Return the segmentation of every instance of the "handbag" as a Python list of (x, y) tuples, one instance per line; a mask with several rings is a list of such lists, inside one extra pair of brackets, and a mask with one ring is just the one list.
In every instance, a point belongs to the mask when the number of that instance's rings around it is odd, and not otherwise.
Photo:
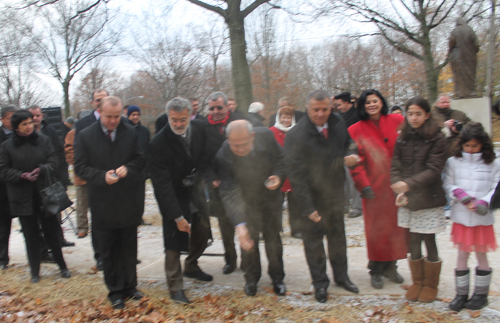
[(45, 179), (46, 187), (40, 191), (40, 195), (42, 200), (42, 209), (47, 216), (52, 216), (57, 214), (61, 212), (73, 204), (67, 195), (65, 186), (59, 181), (56, 182), (53, 178), (51, 166), (45, 168)]

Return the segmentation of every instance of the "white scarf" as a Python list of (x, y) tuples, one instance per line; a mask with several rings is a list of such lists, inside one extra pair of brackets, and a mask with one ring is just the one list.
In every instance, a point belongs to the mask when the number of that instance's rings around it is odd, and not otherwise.
[(288, 127), (286, 127), (280, 123), (280, 113), (282, 108), (280, 108), (276, 115), (276, 119), (274, 127), (284, 132), (288, 132), (291, 128), (295, 126), (296, 122), (295, 121), (295, 115), (292, 116), (292, 121), (290, 126)]

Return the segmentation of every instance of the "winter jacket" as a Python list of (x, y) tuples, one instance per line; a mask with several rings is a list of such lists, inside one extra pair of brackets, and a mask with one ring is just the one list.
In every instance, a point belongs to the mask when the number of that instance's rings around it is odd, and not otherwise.
[(341, 115), (346, 123), (346, 127), (348, 128), (352, 125), (360, 121), (357, 109), (353, 106), (347, 112), (343, 113), (341, 113)]
[[(45, 175), (43, 170), (49, 167), (53, 170), (57, 169), (58, 165), (58, 158), (50, 142), (49, 138), (34, 131), (29, 137), (21, 137), (14, 131), (12, 138), (2, 143), (0, 150), (0, 180), (6, 182), (10, 208), (12, 216), (28, 216), (33, 215), (34, 207), (41, 207), (41, 200), (39, 197), (39, 191), (47, 186), (45, 180)], [(34, 182), (21, 179), (21, 174), (25, 172), (31, 172), (37, 167), (42, 167), (38, 180)]]
[(248, 113), (247, 118), (251, 123), (252, 123), (253, 127), (265, 127), (263, 123), (262, 122), (266, 119), (257, 113)]
[[(74, 163), (74, 142), (76, 130), (74, 129), (69, 132), (68, 133), (65, 138), (64, 148), (65, 152), (66, 160), (68, 164), (73, 165)], [(81, 186), (86, 185), (86, 182), (77, 175), (74, 172), (73, 181), (74, 185), (77, 186)]]
[(393, 184), (399, 181), (405, 182), (409, 187), (409, 191), (405, 194), (408, 198), (408, 203), (405, 207), (413, 211), (444, 206), (447, 202), (443, 188), (442, 181), (442, 172), (447, 159), (446, 144), (446, 140), (440, 131), (436, 128), (437, 133), (433, 138), (427, 139), (423, 137), (417, 132), (412, 133), (408, 140), (403, 140), (400, 136), (397, 140), (393, 154), (391, 172), (391, 183)]
[(446, 192), (453, 201), (451, 212), (451, 218), (453, 222), (461, 224), (468, 227), (493, 225), (494, 221), (493, 212), (491, 211), (484, 216), (468, 210), (466, 206), (459, 202), (454, 196), (453, 191), (458, 188), (462, 189), (470, 196), (490, 204), (492, 196), (500, 179), (500, 161), (496, 159), (490, 164), (485, 164), (482, 158), (482, 153), (471, 154), (462, 152), (463, 157), (452, 157), (447, 160), (444, 172), (444, 184)]

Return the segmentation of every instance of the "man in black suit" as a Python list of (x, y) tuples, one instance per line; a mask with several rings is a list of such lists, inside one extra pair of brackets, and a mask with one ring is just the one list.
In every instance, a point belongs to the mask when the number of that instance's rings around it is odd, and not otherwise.
[[(73, 151), (76, 151), (78, 136), (81, 131), (86, 128), (93, 124), (100, 119), (100, 115), (99, 104), (103, 98), (109, 96), (108, 91), (101, 89), (97, 89), (92, 93), (92, 97), (90, 103), (93, 109), (91, 113), (77, 121), (75, 125), (75, 135), (73, 147)], [(99, 255), (101, 255), (100, 248), (101, 245), (97, 237), (92, 229), (91, 234), (92, 240), (92, 244), (94, 251), (94, 257), (96, 261), (96, 266), (97, 270), (102, 271), (103, 269), (103, 265)], [(76, 185), (77, 196), (84, 197), (88, 195), (87, 185)], [(78, 212), (78, 209), (76, 213), (83, 214), (83, 211)], [(76, 206), (85, 204), (78, 204), (78, 202)]]
[(220, 198), (218, 186), (215, 182), (219, 179), (212, 167), (213, 161), (222, 144), (226, 140), (225, 133), (225, 128), (231, 122), (239, 119), (228, 108), (228, 101), (225, 94), (221, 92), (214, 92), (207, 98), (209, 114), (205, 123), (206, 139), (206, 157), (208, 166), (204, 176), (205, 186), (208, 190), (210, 198), (210, 211), (211, 215), (218, 217), (221, 234), (225, 250), (225, 265), (223, 268), (223, 274), (231, 274), (237, 267), (237, 256), (234, 241), (234, 228), (229, 219), (225, 211)]
[[(192, 108), (191, 116), (191, 120), (197, 119), (201, 120), (205, 120), (206, 118), (198, 112), (199, 106), (199, 101), (197, 98), (191, 97), (189, 100), (191, 104)], [(160, 116), (155, 122), (155, 134), (156, 134), (168, 124), (168, 115), (165, 113)]]
[(120, 98), (110, 96), (102, 99), (99, 105), (100, 115), (99, 121), (93, 124), (80, 132), (75, 153), (75, 173), (87, 182), (89, 203), (92, 211), (92, 230), (101, 243), (101, 256), (103, 263), (104, 278), (109, 291), (108, 297), (116, 309), (124, 308), (124, 301), (129, 298), (136, 299), (141, 299), (144, 295), (136, 289), (137, 283), (136, 265), (137, 247), (137, 225), (142, 213), (141, 204), (143, 199), (139, 187), (142, 180), (141, 172), (145, 165), (145, 159), (141, 151), (138, 135), (131, 126), (121, 122), (122, 104)]
[[(6, 185), (3, 181), (0, 181), (0, 269), (7, 269), (9, 261), (8, 251), (9, 247), (9, 241), (11, 229), (11, 221), (12, 221)], [(17, 109), (13, 106), (5, 106), (1, 108), (0, 115), (2, 125), (0, 128), (0, 144), (9, 139), (12, 135), (11, 116)]]
[(203, 211), (202, 195), (199, 189), (204, 166), (203, 153), (205, 142), (204, 124), (200, 121), (190, 119), (191, 107), (189, 101), (183, 98), (175, 98), (167, 103), (166, 112), (169, 118), (169, 122), (151, 141), (147, 158), (157, 201), (163, 218), (163, 224), (165, 255), (165, 268), (167, 281), (172, 299), (179, 302), (190, 303), (182, 290), (183, 284), (180, 256), (181, 251), (190, 251), (186, 259), (184, 276), (204, 281), (212, 281), (212, 276), (203, 272), (197, 264), (197, 259), (201, 256), (207, 245), (210, 234), (208, 220)]
[(325, 91), (313, 91), (308, 97), (307, 115), (288, 132), (284, 145), (286, 171), (294, 193), (301, 197), (298, 204), (302, 215), (302, 229), (305, 252), (314, 286), (316, 299), (320, 302), (326, 302), (329, 280), (326, 271), (326, 259), (323, 238), (327, 236), (330, 262), (333, 268), (335, 282), (349, 291), (358, 293), (358, 289), (349, 279), (347, 269), (347, 256), (345, 231), (343, 214), (344, 194), (343, 190), (345, 178), (344, 165), (351, 167), (357, 164), (357, 155), (347, 155), (352, 142), (342, 117), (337, 114), (331, 114), (331, 104), (330, 97)]
[(269, 262), (268, 272), (272, 280), (275, 293), (281, 296), (285, 295), (286, 289), (283, 282), (284, 274), (282, 253), (283, 249), (280, 235), (281, 227), (281, 200), (279, 188), (285, 179), (282, 150), (276, 141), (272, 132), (265, 127), (253, 128), (251, 123), (246, 120), (238, 120), (230, 123), (226, 129), (227, 141), (223, 143), (215, 158), (215, 168), (220, 180), (220, 195), (226, 211), (237, 231), (243, 251), (242, 256), (246, 266), (245, 276), (246, 284), (243, 291), (249, 296), (256, 296), (257, 284), (261, 276), (261, 269), (259, 248), (258, 244), (260, 231), (263, 233), (266, 252)]
[(228, 98), (227, 101), (227, 107), (233, 116), (234, 117), (237, 119), (245, 119), (245, 115), (241, 110), (237, 109), (238, 104), (237, 103), (236, 99), (232, 98)]

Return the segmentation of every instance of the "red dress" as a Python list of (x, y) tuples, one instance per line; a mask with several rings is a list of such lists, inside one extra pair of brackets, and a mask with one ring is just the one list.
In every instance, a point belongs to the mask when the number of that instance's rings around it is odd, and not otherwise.
[(370, 185), (376, 197), (372, 199), (363, 199), (363, 210), (368, 253), (369, 260), (383, 262), (406, 258), (407, 254), (405, 232), (397, 223), (397, 208), (395, 204), (395, 195), (390, 187), (390, 174), (391, 162), (395, 144), (398, 136), (398, 129), (404, 120), (403, 116), (392, 114), (381, 116), (377, 124), (369, 120), (362, 120), (348, 128), (351, 138), (356, 142), (362, 161), (350, 172), (359, 192), (365, 187)]
[[(271, 127), (270, 129), (273, 133), (278, 144), (282, 147), (284, 146), (284, 143), (287, 132), (280, 130), (279, 129), (275, 127)], [(288, 177), (285, 182), (282, 186), (281, 191), (283, 192), (287, 192), (292, 191), (291, 186), (289, 182)]]

